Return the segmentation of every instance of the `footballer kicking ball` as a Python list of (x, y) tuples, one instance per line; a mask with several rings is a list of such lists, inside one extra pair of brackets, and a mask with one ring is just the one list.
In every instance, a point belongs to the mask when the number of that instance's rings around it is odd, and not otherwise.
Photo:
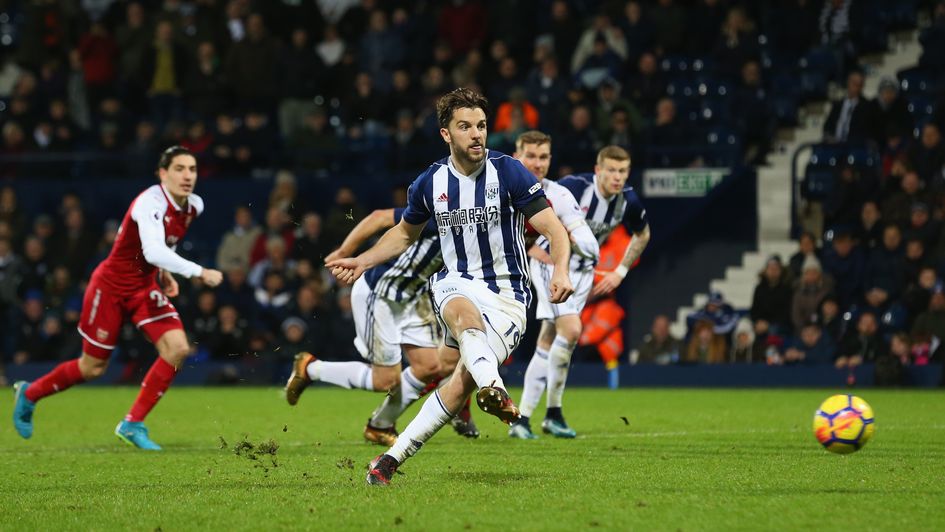
[(813, 429), (816, 439), (830, 452), (841, 454), (846, 454), (854, 452), (862, 448), (872, 437), (875, 429), (873, 409), (862, 398), (852, 395), (834, 395), (824, 401), (814, 415)]

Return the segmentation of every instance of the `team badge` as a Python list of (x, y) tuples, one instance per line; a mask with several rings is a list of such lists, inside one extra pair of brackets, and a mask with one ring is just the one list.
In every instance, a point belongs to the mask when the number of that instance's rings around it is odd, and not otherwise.
[(96, 336), (99, 341), (103, 342), (107, 340), (109, 335), (110, 334), (106, 331), (100, 328), (98, 328), (96, 332)]
[(490, 185), (486, 190), (486, 196), (488, 200), (493, 200), (497, 197), (499, 188), (498, 189), (498, 185)]

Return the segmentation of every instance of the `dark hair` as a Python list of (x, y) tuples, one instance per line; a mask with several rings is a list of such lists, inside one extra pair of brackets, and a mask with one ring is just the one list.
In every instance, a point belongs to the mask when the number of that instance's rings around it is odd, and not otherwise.
[(462, 108), (468, 108), (472, 109), (479, 108), (488, 116), (488, 100), (481, 94), (467, 88), (457, 88), (441, 97), (437, 100), (436, 107), (438, 123), (441, 128), (447, 128), (449, 123), (453, 116), (455, 110)]
[(179, 145), (174, 145), (163, 151), (159, 159), (158, 168), (169, 169), (170, 166), (174, 158), (180, 155), (188, 155), (197, 159), (190, 150)]

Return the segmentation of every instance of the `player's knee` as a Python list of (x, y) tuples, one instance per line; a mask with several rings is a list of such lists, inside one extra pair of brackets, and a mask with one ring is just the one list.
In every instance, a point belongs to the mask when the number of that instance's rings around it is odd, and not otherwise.
[(375, 391), (388, 392), (396, 388), (400, 385), (400, 374), (398, 373), (387, 371), (382, 372), (375, 370), (372, 374), (373, 386)]
[(160, 353), (163, 358), (176, 367), (180, 365), (190, 354), (190, 345), (185, 341), (183, 342), (175, 342), (166, 346), (164, 350)]
[(428, 380), (440, 375), (443, 369), (439, 359), (433, 358), (429, 360), (419, 360), (411, 364), (414, 375), (419, 379), (425, 382)]
[(96, 379), (102, 376), (107, 369), (109, 361), (85, 355), (83, 355), (79, 362), (79, 369), (83, 379), (87, 381)]
[(576, 321), (557, 328), (557, 335), (566, 340), (570, 344), (575, 344), (579, 340), (582, 330), (582, 326), (580, 321)]

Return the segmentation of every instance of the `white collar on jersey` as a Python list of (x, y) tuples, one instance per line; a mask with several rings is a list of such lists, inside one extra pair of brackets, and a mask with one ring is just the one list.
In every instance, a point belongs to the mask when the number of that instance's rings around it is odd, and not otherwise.
[(474, 180), (480, 175), (485, 167), (485, 164), (488, 159), (489, 153), (488, 148), (485, 153), (482, 164), (474, 171), (470, 175), (466, 176), (461, 172), (453, 165), (453, 161), (452, 156), (449, 155), (447, 165), (451, 172), (458, 176), (468, 178)]
[(160, 186), (165, 196), (169, 202), (177, 211), (181, 211), (182, 207), (177, 204), (173, 197), (166, 188), (163, 183)]

